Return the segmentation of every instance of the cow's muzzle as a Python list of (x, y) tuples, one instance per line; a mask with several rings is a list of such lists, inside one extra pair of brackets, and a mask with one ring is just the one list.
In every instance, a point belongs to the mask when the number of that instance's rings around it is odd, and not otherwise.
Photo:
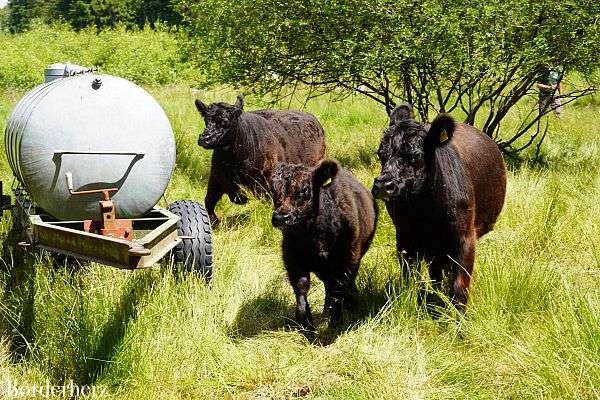
[(290, 224), (291, 220), (291, 215), (286, 213), (276, 212), (275, 211), (272, 215), (272, 224), (274, 227), (281, 228), (286, 226)]
[(388, 201), (392, 197), (396, 195), (397, 191), (397, 185), (391, 180), (381, 176), (379, 177), (375, 178), (372, 190), (373, 197)]
[(212, 143), (213, 137), (208, 135), (201, 135), (198, 140), (198, 145), (204, 148), (208, 149), (212, 148)]

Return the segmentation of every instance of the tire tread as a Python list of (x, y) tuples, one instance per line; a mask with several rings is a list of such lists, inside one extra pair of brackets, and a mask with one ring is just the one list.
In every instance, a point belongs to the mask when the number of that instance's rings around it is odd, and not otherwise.
[(192, 237), (182, 239), (182, 243), (173, 249), (172, 253), (175, 261), (183, 264), (186, 270), (197, 272), (206, 277), (207, 280), (211, 278), (213, 266), (212, 235), (210, 220), (207, 212), (203, 205), (197, 202), (190, 200), (179, 200), (169, 205), (168, 210), (173, 213), (179, 216), (180, 220), (177, 224), (178, 235)]

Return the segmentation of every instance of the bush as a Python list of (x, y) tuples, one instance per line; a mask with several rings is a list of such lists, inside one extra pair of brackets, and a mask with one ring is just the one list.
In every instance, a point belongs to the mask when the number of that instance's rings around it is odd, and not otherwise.
[(96, 28), (89, 28), (75, 33), (67, 24), (58, 24), (50, 26), (35, 22), (29, 31), (14, 35), (0, 32), (0, 61), (0, 87), (9, 88), (30, 88), (42, 82), (45, 67), (55, 62), (67, 62), (87, 66), (99, 66), (102, 73), (117, 75), (144, 85), (157, 85), (199, 82), (202, 76), (192, 64), (184, 60), (179, 50), (177, 32), (169, 30), (165, 26), (157, 25), (154, 30), (149, 28), (126, 30), (123, 25), (97, 33)]

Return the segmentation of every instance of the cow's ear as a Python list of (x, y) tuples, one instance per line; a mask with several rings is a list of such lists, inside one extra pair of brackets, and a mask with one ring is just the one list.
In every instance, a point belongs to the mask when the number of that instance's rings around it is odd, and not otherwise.
[(439, 114), (432, 122), (426, 137), (426, 146), (429, 148), (434, 148), (447, 143), (453, 136), (454, 132), (456, 128), (456, 123), (452, 117), (446, 114)]
[(243, 110), (244, 104), (244, 98), (243, 94), (239, 94), (237, 97), (236, 101), (234, 105), (236, 107), (240, 109), (241, 110)]
[(196, 99), (195, 102), (196, 107), (200, 113), (200, 114), (204, 116), (205, 115), (207, 110), (207, 106), (199, 99)]
[(340, 168), (338, 162), (333, 160), (324, 160), (315, 170), (313, 176), (313, 180), (315, 187), (327, 187), (331, 185), (337, 174)]
[(406, 104), (401, 105), (394, 109), (390, 115), (390, 126), (396, 125), (401, 121), (410, 119), (414, 119), (414, 116), (411, 104), (406, 103)]

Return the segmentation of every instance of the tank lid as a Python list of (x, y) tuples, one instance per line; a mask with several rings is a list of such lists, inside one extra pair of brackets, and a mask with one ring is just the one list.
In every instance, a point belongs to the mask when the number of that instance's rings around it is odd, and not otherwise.
[(61, 78), (87, 73), (91, 73), (94, 69), (86, 67), (69, 63), (69, 62), (65, 63), (55, 63), (50, 65), (46, 68), (44, 72), (45, 82), (47, 83)]

